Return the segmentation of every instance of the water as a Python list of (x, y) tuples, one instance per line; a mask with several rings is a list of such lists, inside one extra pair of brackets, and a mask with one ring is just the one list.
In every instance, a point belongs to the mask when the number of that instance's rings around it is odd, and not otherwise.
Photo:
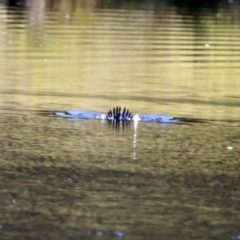
[[(117, 239), (238, 239), (240, 234), (239, 154), (240, 138), (240, 88), (239, 79), (240, 67), (239, 22), (238, 15), (239, 5), (235, 2), (226, 4), (220, 3), (215, 6), (208, 5), (196, 10), (172, 4), (136, 4), (129, 2), (80, 2), (63, 1), (59, 3), (28, 1), (26, 7), (9, 7), (1, 3), (0, 8), (0, 113), (0, 130), (1, 202), (0, 229), (1, 239), (27, 238), (32, 239)], [(80, 109), (101, 111), (105, 112), (116, 105), (126, 106), (134, 113), (163, 113), (188, 120), (185, 124), (168, 125), (153, 123), (139, 123), (136, 128), (134, 124), (118, 129), (98, 120), (74, 120), (54, 117), (51, 113), (58, 110)]]

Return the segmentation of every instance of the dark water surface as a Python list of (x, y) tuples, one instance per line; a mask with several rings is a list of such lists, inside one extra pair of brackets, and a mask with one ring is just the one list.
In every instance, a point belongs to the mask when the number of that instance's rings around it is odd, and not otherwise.
[[(25, 6), (10, 7), (0, 3), (0, 153), (0, 204), (0, 239), (207, 239), (236, 240), (240, 238), (240, 83), (240, 23), (238, 2), (220, 2), (216, 5), (206, 4), (195, 9), (171, 3), (158, 4), (108, 1), (27, 1)], [(134, 113), (166, 113), (187, 121), (183, 124), (140, 123), (136, 126), (132, 124), (119, 129), (99, 120), (78, 120), (59, 118), (52, 115), (53, 111), (75, 109), (106, 111), (117, 105), (127, 106)]]

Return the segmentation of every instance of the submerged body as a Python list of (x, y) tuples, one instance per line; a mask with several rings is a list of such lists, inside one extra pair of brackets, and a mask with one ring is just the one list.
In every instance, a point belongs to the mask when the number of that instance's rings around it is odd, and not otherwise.
[(110, 110), (107, 114), (105, 113), (91, 111), (81, 110), (72, 110), (64, 112), (56, 112), (55, 115), (62, 117), (72, 118), (87, 119), (92, 119), (113, 120), (121, 121), (119, 120), (126, 121), (135, 121), (148, 122), (169, 123), (180, 123), (180, 120), (176, 119), (173, 117), (168, 115), (156, 114), (133, 115), (129, 112), (125, 112), (125, 108), (122, 113), (120, 108), (116, 108), (118, 111), (115, 112), (115, 107), (112, 113)]

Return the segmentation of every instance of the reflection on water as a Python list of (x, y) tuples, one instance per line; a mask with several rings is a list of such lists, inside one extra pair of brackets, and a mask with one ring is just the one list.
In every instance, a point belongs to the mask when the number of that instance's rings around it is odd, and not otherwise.
[[(240, 93), (239, 76), (240, 71), (239, 18), (237, 1), (227, 3), (215, 1), (213, 5), (198, 0), (199, 6), (181, 6), (186, 1), (177, 1), (156, 4), (143, 2), (138, 4), (128, 1), (26, 1), (17, 5), (12, 1), (13, 8), (0, 3), (0, 113), (0, 132), (1, 200), (0, 231), (5, 239), (18, 237), (40, 239), (44, 237), (56, 239), (103, 238), (156, 239), (237, 239), (239, 235), (239, 148), (240, 144), (239, 119)], [(152, 113), (166, 113), (184, 119), (186, 124), (172, 125), (145, 123), (115, 126), (96, 120), (77, 120), (57, 118), (45, 113), (57, 110), (80, 109), (106, 111), (116, 105), (127, 105), (135, 114)]]
[[(164, 112), (174, 115), (216, 118), (238, 117), (235, 106), (239, 106), (239, 57), (238, 20), (229, 21), (229, 17), (234, 19), (234, 6), (230, 5), (228, 9), (218, 9), (216, 14), (210, 9), (203, 10), (199, 16), (180, 14), (178, 8), (165, 6), (165, 15), (161, 8), (148, 9), (144, 10), (140, 9), (84, 9), (77, 5), (74, 9), (66, 7), (64, 11), (43, 12), (44, 16), (42, 21), (37, 23), (31, 21), (28, 15), (34, 8), (26, 12), (15, 13), (2, 7), (1, 38), (1, 68), (3, 73), (0, 84), (4, 97), (5, 104), (14, 107), (18, 104), (29, 108), (58, 109), (80, 108), (105, 111), (112, 103), (124, 102), (137, 112), (142, 113), (146, 112), (155, 113)], [(39, 99), (38, 94), (46, 96)], [(13, 92), (8, 97), (8, 92)]]
[(0, 196), (3, 207), (0, 220), (5, 234), (35, 237), (41, 228), (41, 234), (65, 238), (72, 237), (77, 239), (79, 235), (83, 236), (96, 237), (99, 231), (106, 237), (112, 237), (114, 231), (120, 231), (130, 238), (150, 238), (154, 236), (170, 238), (194, 239), (201, 235), (207, 238), (229, 239), (237, 234), (239, 229), (239, 173), (239, 123), (229, 123), (223, 122), (191, 124), (187, 125), (166, 125), (154, 123), (139, 123), (137, 132), (133, 124), (123, 130), (115, 131), (105, 122), (98, 120), (76, 120), (39, 115), (35, 113), (23, 112), (6, 112), (0, 119), (1, 133), (1, 182), (2, 192)]

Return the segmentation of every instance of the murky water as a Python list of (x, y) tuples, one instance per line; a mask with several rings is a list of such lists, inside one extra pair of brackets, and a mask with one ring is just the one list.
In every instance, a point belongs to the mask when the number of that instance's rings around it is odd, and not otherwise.
[[(196, 10), (171, 3), (158, 4), (105, 1), (62, 1), (57, 2), (29, 1), (26, 6), (10, 7), (2, 3), (0, 7), (0, 113), (0, 142), (1, 192), (0, 231), (1, 239), (116, 239), (238, 239), (240, 235), (240, 183), (239, 171), (240, 165), (240, 49), (239, 38), (240, 34), (239, 9), (237, 2), (204, 6)], [(104, 112), (117, 105), (127, 106), (135, 113), (164, 113), (188, 120), (186, 124), (167, 125), (154, 123), (139, 123), (136, 129), (133, 124), (117, 130), (107, 123), (96, 120), (74, 120), (54, 117), (51, 113), (57, 110), (82, 109)]]

